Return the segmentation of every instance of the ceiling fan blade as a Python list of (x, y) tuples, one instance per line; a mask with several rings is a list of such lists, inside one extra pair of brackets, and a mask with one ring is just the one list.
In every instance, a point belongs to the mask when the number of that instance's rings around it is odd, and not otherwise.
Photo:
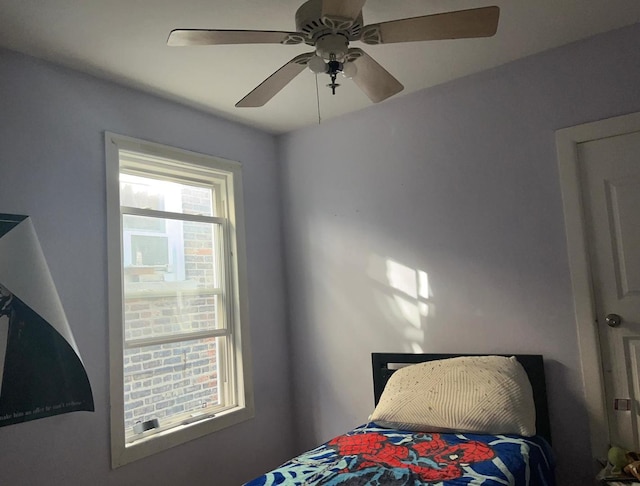
[(344, 18), (353, 20), (357, 19), (366, 1), (367, 0), (323, 0), (322, 5), (322, 17), (333, 17)]
[(352, 79), (361, 90), (370, 98), (372, 102), (377, 103), (398, 93), (404, 89), (403, 85), (385, 69), (366, 53), (362, 50), (357, 48), (350, 49), (347, 58), (356, 58), (353, 61), (357, 68), (357, 72)]
[(168, 46), (220, 45), (227, 44), (296, 44), (304, 42), (305, 38), (303, 34), (295, 32), (271, 31), (235, 30), (209, 30), (187, 29), (176, 29), (171, 32), (167, 41)]
[(304, 70), (309, 60), (315, 53), (306, 53), (297, 56), (284, 65), (270, 76), (235, 105), (237, 107), (259, 107), (264, 105), (270, 100), (300, 73)]
[(485, 7), (444, 13), (398, 20), (368, 25), (363, 28), (361, 40), (368, 44), (384, 44), (401, 42), (486, 37), (493, 36), (497, 31), (500, 9), (496, 6)]

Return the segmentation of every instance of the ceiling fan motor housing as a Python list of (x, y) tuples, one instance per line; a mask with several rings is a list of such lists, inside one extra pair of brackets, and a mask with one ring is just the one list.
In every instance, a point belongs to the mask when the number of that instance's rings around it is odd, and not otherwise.
[(356, 19), (322, 16), (322, 10), (323, 0), (309, 0), (297, 10), (295, 17), (297, 31), (305, 34), (309, 37), (304, 41), (307, 45), (314, 46), (319, 38), (327, 35), (339, 33), (348, 41), (358, 40), (360, 38), (363, 25), (363, 20), (361, 11)]
[(326, 60), (331, 61), (343, 61), (348, 52), (348, 39), (340, 33), (334, 34), (329, 33), (318, 38), (316, 42), (316, 54)]

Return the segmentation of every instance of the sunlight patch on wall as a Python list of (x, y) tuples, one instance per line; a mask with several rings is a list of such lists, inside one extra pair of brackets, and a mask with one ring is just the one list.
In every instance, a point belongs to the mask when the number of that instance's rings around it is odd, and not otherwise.
[(418, 297), (419, 299), (418, 306), (420, 313), (423, 317), (429, 317), (429, 300), (431, 296), (431, 290), (429, 284), (428, 274), (423, 271), (419, 270), (417, 271), (418, 281)]
[(418, 281), (415, 270), (390, 259), (387, 259), (386, 264), (386, 272), (387, 280), (390, 286), (395, 289), (402, 292), (412, 299), (417, 299), (418, 295)]
[(421, 344), (420, 344), (413, 342), (409, 344), (411, 345), (411, 351), (414, 353), (424, 353), (424, 349)]
[(433, 312), (432, 293), (427, 272), (422, 270), (412, 268), (393, 259), (387, 258), (381, 262), (379, 276), (381, 281), (389, 291), (385, 297), (389, 309), (393, 315), (398, 331), (407, 342), (412, 352), (423, 352), (423, 345), (425, 338), (426, 320)]

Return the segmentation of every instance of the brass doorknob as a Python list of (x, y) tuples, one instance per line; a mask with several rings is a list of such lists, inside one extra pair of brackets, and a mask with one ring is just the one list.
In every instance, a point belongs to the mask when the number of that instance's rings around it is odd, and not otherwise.
[(614, 314), (608, 314), (605, 318), (607, 325), (614, 328), (620, 326), (622, 322), (622, 319), (620, 315)]

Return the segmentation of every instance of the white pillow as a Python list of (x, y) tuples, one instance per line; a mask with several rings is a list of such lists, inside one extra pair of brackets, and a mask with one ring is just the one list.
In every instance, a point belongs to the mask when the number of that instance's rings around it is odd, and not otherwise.
[(523, 436), (535, 436), (535, 410), (532, 389), (525, 371), (515, 357), (475, 356), (439, 360), (416, 364), (398, 370), (390, 378), (370, 420), (383, 427), (426, 432), (461, 432), (485, 434), (515, 434)]

